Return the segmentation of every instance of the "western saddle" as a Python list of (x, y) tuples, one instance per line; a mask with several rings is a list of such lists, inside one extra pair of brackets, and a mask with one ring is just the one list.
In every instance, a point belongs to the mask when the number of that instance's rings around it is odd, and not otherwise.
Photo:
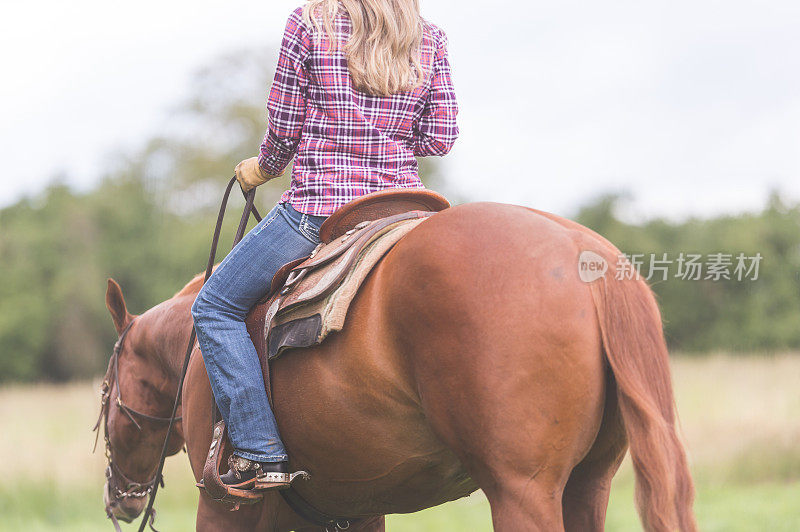
[(262, 333), (268, 359), (274, 358), (289, 348), (307, 347), (321, 343), (329, 332), (341, 330), (349, 304), (370, 271), (401, 238), (425, 219), (449, 206), (447, 200), (439, 194), (425, 189), (394, 189), (369, 194), (348, 203), (326, 220), (320, 230), (320, 243), (310, 256), (287, 264), (274, 276), (267, 301)]

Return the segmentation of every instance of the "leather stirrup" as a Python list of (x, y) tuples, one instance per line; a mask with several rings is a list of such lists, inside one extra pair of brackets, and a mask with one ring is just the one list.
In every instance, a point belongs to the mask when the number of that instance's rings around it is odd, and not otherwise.
[(201, 489), (204, 489), (211, 498), (217, 501), (234, 504), (233, 511), (237, 510), (241, 504), (254, 504), (263, 498), (264, 493), (251, 490), (240, 489), (225, 485), (220, 478), (219, 465), (220, 459), (224, 454), (227, 438), (227, 429), (224, 421), (220, 421), (213, 427), (211, 446), (205, 462), (202, 481), (196, 485)]
[(293, 473), (264, 472), (254, 479), (254, 485), (252, 489), (248, 489), (227, 485), (221, 480), (219, 465), (220, 460), (225, 454), (227, 440), (227, 429), (224, 421), (220, 421), (213, 427), (212, 440), (203, 471), (203, 480), (195, 485), (199, 488), (204, 490), (212, 499), (234, 505), (233, 511), (237, 510), (241, 504), (254, 504), (262, 499), (266, 490), (275, 489), (287, 489), (296, 478), (307, 479), (311, 477), (304, 470)]

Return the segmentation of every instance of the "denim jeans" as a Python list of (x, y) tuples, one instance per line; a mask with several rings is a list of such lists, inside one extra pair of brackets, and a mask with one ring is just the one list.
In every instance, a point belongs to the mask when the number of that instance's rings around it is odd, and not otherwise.
[(231, 441), (237, 455), (254, 461), (273, 462), (287, 460), (287, 454), (279, 435), (275, 419), (268, 402), (261, 369), (255, 348), (248, 334), (244, 321), (249, 311), (268, 291), (272, 277), (283, 264), (309, 254), (319, 242), (318, 231), (325, 218), (296, 212), (288, 203), (280, 203), (258, 225), (253, 228), (219, 265), (199, 293), (192, 307), (192, 314), (199, 343), (216, 402), (228, 428)]

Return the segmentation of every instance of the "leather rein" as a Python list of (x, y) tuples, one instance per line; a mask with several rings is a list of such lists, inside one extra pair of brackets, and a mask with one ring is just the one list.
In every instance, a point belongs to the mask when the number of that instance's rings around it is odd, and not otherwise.
[[(195, 344), (196, 334), (193, 327), (189, 339), (171, 415), (165, 418), (141, 412), (127, 405), (122, 398), (119, 377), (119, 358), (125, 338), (136, 320), (135, 317), (120, 334), (112, 352), (109, 369), (101, 387), (101, 407), (100, 414), (93, 430), (97, 432), (95, 444), (96, 449), (101, 423), (104, 429), (105, 452), (108, 463), (106, 470), (109, 499), (106, 504), (106, 511), (117, 532), (121, 532), (121, 528), (112, 510), (113, 503), (120, 499), (131, 498), (141, 499), (150, 496), (138, 530), (142, 532), (147, 524), (153, 530), (155, 511), (153, 507), (159, 486), (163, 486), (163, 468), (175, 422), (180, 421), (182, 417), (176, 415), (181, 402), (182, 389), (190, 358)], [(110, 440), (107, 424), (111, 401), (111, 394), (115, 384), (117, 389), (116, 405), (134, 424), (140, 432), (143, 427), (137, 419), (160, 424), (168, 424), (167, 431), (155, 475), (149, 481), (142, 483), (131, 480), (113, 460), (113, 447)], [(237, 181), (235, 175), (229, 182), (225, 191), (219, 211), (204, 279), (204, 284), (212, 273), (226, 208), (232, 188)], [(242, 239), (251, 213), (259, 223), (262, 219), (254, 205), (255, 188), (245, 194), (246, 204), (234, 241), (234, 246)], [(118, 479), (124, 483), (124, 487), (120, 489)]]

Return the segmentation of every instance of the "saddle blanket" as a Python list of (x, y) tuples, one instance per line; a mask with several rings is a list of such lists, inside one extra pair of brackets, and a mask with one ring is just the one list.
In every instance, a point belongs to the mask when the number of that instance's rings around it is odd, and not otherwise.
[(269, 360), (278, 356), (288, 349), (318, 345), (332, 332), (342, 330), (349, 306), (369, 273), (395, 244), (413, 229), (434, 213), (430, 212), (414, 211), (370, 222), (364, 222), (343, 236), (327, 244), (321, 244), (308, 259), (292, 269), (281, 289), (276, 291), (269, 301), (264, 323), (264, 337)]

